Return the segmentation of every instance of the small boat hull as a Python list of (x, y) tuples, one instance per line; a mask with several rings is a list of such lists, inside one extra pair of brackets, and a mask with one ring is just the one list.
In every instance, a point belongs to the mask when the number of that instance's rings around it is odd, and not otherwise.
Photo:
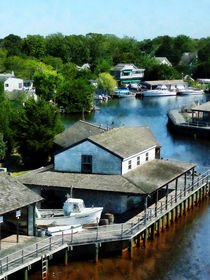
[(203, 94), (203, 90), (188, 89), (183, 89), (185, 90), (181, 90), (177, 93), (180, 95), (199, 95)]
[(144, 97), (153, 97), (168, 96), (176, 96), (177, 93), (174, 91), (162, 90), (158, 91), (160, 90), (146, 90), (148, 91), (144, 91), (143, 94)]
[(73, 225), (71, 226), (64, 226), (48, 227), (48, 228), (46, 232), (46, 235), (49, 236), (54, 236), (69, 235), (74, 234), (78, 232), (82, 231), (82, 225)]
[(52, 209), (51, 211), (51, 215), (49, 210), (47, 210), (47, 214), (46, 216), (44, 209), (43, 211), (39, 210), (41, 217), (37, 218), (36, 219), (36, 224), (38, 227), (47, 226), (55, 226), (72, 225), (76, 225), (81, 224), (79, 225), (90, 224), (98, 224), (100, 220), (101, 215), (103, 208), (101, 207), (95, 207), (93, 208), (86, 208), (86, 211), (82, 213), (73, 213), (69, 216), (59, 215), (58, 216), (54, 215), (54, 213)]

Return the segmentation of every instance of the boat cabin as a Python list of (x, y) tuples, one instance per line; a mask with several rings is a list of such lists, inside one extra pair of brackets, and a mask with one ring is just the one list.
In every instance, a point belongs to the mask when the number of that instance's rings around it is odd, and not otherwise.
[(85, 207), (84, 202), (82, 199), (68, 198), (64, 203), (63, 209), (64, 213), (64, 216), (70, 216), (71, 213), (79, 213), (83, 211)]

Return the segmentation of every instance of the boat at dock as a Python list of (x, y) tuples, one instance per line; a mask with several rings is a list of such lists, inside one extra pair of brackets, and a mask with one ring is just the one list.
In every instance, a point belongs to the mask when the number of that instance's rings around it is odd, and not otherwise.
[(205, 92), (201, 89), (197, 89), (192, 87), (187, 87), (189, 88), (186, 88), (178, 90), (178, 93), (176, 94), (181, 95), (199, 95), (204, 93)]
[(46, 235), (49, 236), (54, 236), (69, 235), (74, 234), (78, 232), (81, 232), (82, 230), (82, 225), (72, 225), (68, 226), (60, 226), (48, 227), (48, 229), (46, 231)]
[(136, 95), (136, 93), (134, 92), (132, 92), (128, 89), (117, 89), (112, 95), (113, 97), (120, 98), (124, 98), (135, 97)]
[(43, 227), (71, 225), (79, 225), (94, 224), (98, 224), (100, 220), (103, 207), (85, 207), (84, 202), (82, 199), (69, 198), (64, 202), (63, 209), (37, 209), (36, 207), (36, 226), (39, 227)]
[(168, 96), (176, 96), (177, 92), (175, 91), (170, 90), (164, 85), (159, 85), (154, 89), (146, 90), (143, 92), (143, 96), (146, 97)]

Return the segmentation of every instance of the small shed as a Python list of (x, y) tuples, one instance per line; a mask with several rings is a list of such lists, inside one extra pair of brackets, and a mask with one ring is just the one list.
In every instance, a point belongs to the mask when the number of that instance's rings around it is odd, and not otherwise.
[(201, 123), (205, 122), (207, 126), (208, 125), (209, 127), (210, 121), (210, 101), (207, 102), (202, 104), (194, 107), (192, 109), (192, 122)]
[(21, 234), (28, 235), (35, 235), (35, 207), (36, 203), (41, 201), (43, 198), (38, 194), (33, 191), (26, 186), (21, 183), (16, 179), (8, 175), (4, 172), (0, 172), (0, 216), (3, 221), (1, 228), (2, 228), (2, 236), (5, 237), (12, 234), (16, 233), (16, 229), (17, 219), (19, 219), (19, 230)]

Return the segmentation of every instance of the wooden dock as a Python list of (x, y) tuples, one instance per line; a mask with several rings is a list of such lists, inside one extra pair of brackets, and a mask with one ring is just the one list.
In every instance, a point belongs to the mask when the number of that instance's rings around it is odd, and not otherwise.
[(63, 250), (65, 251), (65, 265), (68, 261), (68, 250), (79, 246), (94, 245), (95, 251), (95, 261), (98, 262), (99, 253), (101, 244), (116, 242), (126, 243), (129, 250), (130, 259), (132, 257), (134, 244), (139, 245), (142, 241), (145, 247), (148, 237), (152, 238), (171, 223), (183, 215), (191, 208), (198, 204), (203, 199), (208, 196), (210, 184), (210, 170), (209, 170), (196, 178), (193, 183), (186, 185), (178, 190), (173, 190), (165, 197), (158, 201), (158, 203), (150, 206), (127, 222), (125, 223), (102, 226), (89, 228), (75, 234), (67, 235), (63, 235), (59, 237), (48, 237), (40, 238), (40, 242), (35, 242), (31, 245), (27, 245), (18, 251), (5, 255), (0, 258), (0, 279), (7, 279), (8, 276), (20, 270), (25, 269), (25, 280), (28, 280), (28, 271), (34, 263), (41, 261), (42, 263), (42, 279), (46, 279), (48, 271), (48, 261), (51, 256), (56, 253)]

